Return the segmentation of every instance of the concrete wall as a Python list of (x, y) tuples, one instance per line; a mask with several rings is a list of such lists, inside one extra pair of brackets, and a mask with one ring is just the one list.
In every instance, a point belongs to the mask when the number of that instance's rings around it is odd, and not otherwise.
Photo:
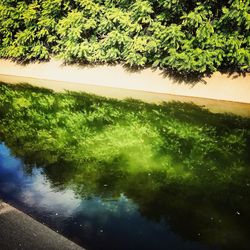
[(132, 72), (120, 65), (112, 66), (104, 65), (94, 66), (66, 65), (68, 66), (63, 65), (61, 61), (55, 60), (44, 63), (34, 63), (23, 66), (7, 60), (0, 60), (0, 74), (5, 75), (29, 77), (47, 80), (52, 80), (77, 83), (111, 87), (134, 90), (139, 90), (148, 92), (197, 97), (231, 101), (250, 103), (250, 73), (245, 76), (240, 76), (236, 74), (230, 76), (225, 74), (216, 73), (209, 78), (205, 78), (197, 82), (191, 82), (175, 77), (167, 76), (163, 71), (150, 69), (150, 68), (139, 71)]
[(245, 76), (240, 76), (235, 74), (230, 76), (225, 74), (216, 73), (210, 78), (204, 78), (197, 82), (192, 82), (164, 75), (164, 71), (148, 69), (132, 72), (128, 70), (120, 65), (113, 66), (101, 65), (93, 67), (89, 66), (71, 65), (64, 66), (61, 61), (52, 60), (45, 63), (34, 63), (26, 65), (17, 64), (8, 60), (0, 60), (0, 81), (11, 83), (28, 83), (36, 86), (48, 88), (58, 91), (70, 90), (73, 91), (80, 91), (118, 99), (131, 98), (138, 99), (146, 102), (157, 103), (172, 101), (192, 102), (205, 107), (214, 112), (224, 113), (225, 112), (250, 117), (250, 73)]

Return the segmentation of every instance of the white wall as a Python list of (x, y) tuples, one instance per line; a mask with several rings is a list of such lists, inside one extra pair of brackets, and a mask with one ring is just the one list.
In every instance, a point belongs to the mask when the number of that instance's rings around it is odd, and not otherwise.
[(32, 63), (24, 66), (10, 61), (1, 59), (0, 62), (0, 74), (5, 75), (29, 77), (48, 80), (52, 80), (77, 83), (112, 87), (133, 90), (140, 90), (148, 92), (169, 94), (185, 96), (191, 96), (221, 100), (235, 101), (236, 102), (250, 103), (250, 73), (245, 76), (239, 76), (235, 74), (231, 76), (217, 72), (211, 78), (205, 78), (194, 84), (187, 82), (181, 80), (179, 83), (177, 79), (165, 75), (163, 71), (150, 69), (150, 68), (134, 72), (129, 71), (121, 65), (111, 66), (106, 65), (92, 66), (69, 65), (65, 66), (62, 62), (54, 59), (49, 62), (43, 63)]

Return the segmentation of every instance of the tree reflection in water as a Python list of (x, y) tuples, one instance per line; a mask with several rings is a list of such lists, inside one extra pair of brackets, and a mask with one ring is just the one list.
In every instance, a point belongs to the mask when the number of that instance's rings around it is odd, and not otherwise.
[[(165, 249), (167, 242), (171, 242), (171, 232), (180, 237), (179, 241), (196, 242), (202, 245), (189, 245), (193, 249), (200, 249), (204, 246), (215, 247), (221, 249), (240, 249), (247, 248), (249, 244), (250, 200), (250, 176), (249, 172), (250, 126), (250, 119), (224, 114), (213, 114), (193, 104), (171, 103), (159, 105), (147, 104), (132, 100), (120, 101), (77, 93), (58, 94), (48, 91), (26, 87), (11, 87), (3, 84), (0, 88), (0, 113), (1, 117), (0, 130), (0, 138), (10, 148), (13, 155), (22, 159), (26, 174), (34, 175), (34, 169), (38, 168), (54, 192), (64, 192), (71, 190), (74, 197), (80, 201), (79, 210), (65, 220), (64, 233), (79, 242), (83, 241), (91, 249), (110, 246), (111, 242), (120, 249), (134, 246), (138, 248), (143, 240), (145, 249), (156, 245), (161, 249)], [(84, 221), (88, 229), (83, 232), (74, 227), (74, 221)], [(98, 221), (106, 218), (105, 231)], [(139, 234), (141, 229), (144, 233), (141, 240)], [(134, 238), (129, 231), (130, 227), (134, 234)], [(154, 228), (154, 234), (147, 227)], [(152, 244), (147, 243), (149, 237)], [(100, 208), (102, 202), (104, 207)]]

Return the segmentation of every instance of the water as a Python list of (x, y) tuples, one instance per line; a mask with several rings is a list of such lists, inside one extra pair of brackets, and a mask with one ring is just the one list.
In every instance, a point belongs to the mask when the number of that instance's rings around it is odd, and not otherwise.
[[(25, 165), (22, 160), (11, 155), (11, 152), (3, 142), (0, 146), (0, 193), (3, 199), (15, 205), (34, 217), (75, 241), (88, 249), (209, 249), (203, 244), (198, 241), (199, 235), (197, 231), (197, 241), (185, 239), (172, 230), (171, 225), (163, 218), (159, 218), (159, 221), (151, 220), (143, 215), (138, 204), (121, 193), (115, 197), (103, 198), (99, 196), (94, 196), (90, 198), (78, 198), (72, 189), (60, 190), (60, 188), (53, 187), (53, 183), (49, 181), (41, 168), (36, 165), (30, 174), (25, 171)], [(105, 189), (106, 185), (102, 187)]]
[(86, 248), (91, 250), (108, 249), (223, 249), (249, 249), (250, 239), (250, 120), (227, 114), (213, 114), (196, 105), (185, 103), (169, 103), (160, 105), (148, 104), (132, 100), (120, 101), (76, 93), (57, 94), (46, 90), (36, 89), (26, 86), (16, 86), (0, 85), (0, 197)]
[[(225, 237), (220, 239), (230, 249), (227, 245), (227, 238), (232, 233), (237, 233), (232, 237), (241, 240), (247, 240), (239, 233), (237, 223), (248, 224), (249, 220), (244, 222), (246, 214), (241, 215), (236, 203), (234, 211), (229, 207), (225, 206), (215, 212), (214, 201), (204, 200), (195, 201), (187, 199), (187, 197), (197, 199), (198, 194), (178, 193), (178, 188), (166, 192), (165, 196), (155, 197), (147, 202), (147, 196), (155, 195), (153, 190), (144, 197), (135, 197), (141, 200), (145, 199), (141, 204), (121, 193), (112, 196), (112, 190), (108, 197), (102, 198), (109, 183), (103, 185), (100, 196), (90, 194), (86, 186), (86, 197), (82, 198), (77, 196), (72, 188), (64, 189), (49, 180), (41, 167), (33, 166), (30, 173), (21, 159), (14, 157), (8, 147), (3, 142), (0, 146), (0, 193), (1, 197), (47, 225), (88, 249), (222, 249), (223, 246), (212, 246), (204, 240), (203, 230), (210, 230), (209, 234), (220, 233), (219, 237)], [(228, 231), (224, 226), (231, 226), (222, 223), (233, 222), (226, 217), (231, 216), (235, 224), (235, 232)], [(174, 196), (179, 209), (172, 204)], [(243, 250), (246, 243), (241, 241)], [(226, 200), (218, 202), (223, 204)], [(84, 188), (84, 182), (80, 188)], [(224, 199), (228, 198), (226, 193)], [(226, 216), (219, 213), (223, 212)]]

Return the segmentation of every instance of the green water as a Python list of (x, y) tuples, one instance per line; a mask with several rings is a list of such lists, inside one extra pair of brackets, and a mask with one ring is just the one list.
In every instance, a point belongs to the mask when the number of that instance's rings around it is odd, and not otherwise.
[(84, 200), (99, 197), (103, 199), (118, 199), (122, 193), (136, 204), (141, 215), (148, 220), (158, 223), (165, 221), (170, 227), (183, 241), (188, 240), (220, 249), (245, 249), (249, 246), (250, 198), (250, 119), (238, 117), (228, 114), (214, 114), (196, 105), (175, 102), (155, 105), (133, 100), (118, 101), (85, 94), (69, 93), (64, 94), (54, 93), (44, 89), (38, 89), (28, 86), (12, 86), (0, 84), (0, 139), (10, 148), (13, 155), (22, 159), (25, 165), (25, 172), (31, 174), (35, 166), (41, 167), (46, 178), (56, 190), (73, 190), (74, 196)]

